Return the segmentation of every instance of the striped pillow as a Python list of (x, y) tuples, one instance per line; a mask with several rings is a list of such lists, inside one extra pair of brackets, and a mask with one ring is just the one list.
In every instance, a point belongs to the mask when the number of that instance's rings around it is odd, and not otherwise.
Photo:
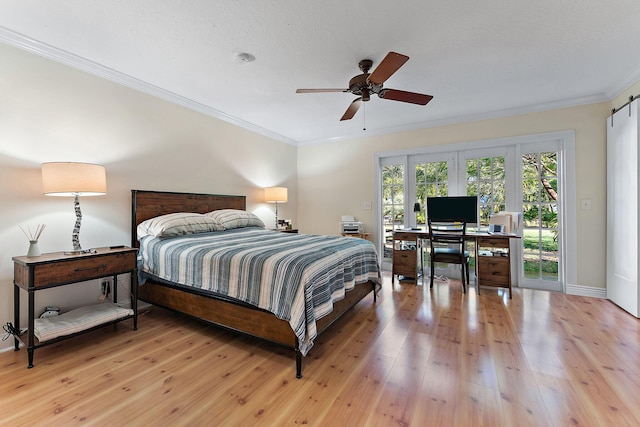
[(137, 228), (138, 240), (146, 236), (165, 237), (216, 231), (222, 231), (225, 229), (211, 218), (206, 215), (198, 213), (180, 212), (154, 217), (139, 224)]
[(256, 227), (265, 228), (265, 224), (254, 214), (243, 210), (227, 209), (221, 209), (204, 214), (215, 221), (225, 229), (229, 229), (249, 227)]

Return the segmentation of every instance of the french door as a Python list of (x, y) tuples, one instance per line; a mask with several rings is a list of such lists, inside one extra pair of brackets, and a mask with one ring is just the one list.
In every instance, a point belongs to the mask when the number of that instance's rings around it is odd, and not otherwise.
[(522, 228), (520, 274), (521, 286), (534, 287), (552, 290), (562, 290), (562, 284), (560, 279), (562, 275), (563, 263), (560, 256), (564, 238), (562, 218), (559, 214), (561, 207), (561, 201), (564, 196), (562, 187), (558, 185), (561, 179), (559, 165), (561, 154), (557, 147), (553, 144), (537, 145), (539, 146), (523, 147), (520, 157), (521, 178), (520, 183), (520, 205), (519, 210), (522, 214)]
[(538, 136), (514, 138), (475, 148), (478, 144), (455, 145), (456, 150), (408, 154), (400, 156), (381, 157), (379, 162), (380, 170), (381, 211), (385, 213), (381, 218), (381, 230), (384, 237), (384, 261), (390, 262), (392, 230), (407, 227), (425, 229), (426, 217), (425, 201), (427, 197), (462, 195), (478, 196), (478, 228), (487, 230), (491, 215), (503, 211), (520, 213), (519, 239), (512, 241), (512, 259), (514, 284), (525, 287), (561, 291), (566, 280), (575, 280), (575, 265), (570, 270), (574, 272), (567, 277), (566, 261), (575, 261), (567, 252), (565, 241), (576, 239), (572, 232), (575, 228), (564, 226), (570, 216), (575, 223), (575, 208), (569, 210), (572, 191), (568, 191), (576, 185), (564, 177), (573, 175), (573, 163), (566, 160), (573, 157), (572, 134), (560, 133), (564, 138), (557, 138), (555, 133), (546, 139)]

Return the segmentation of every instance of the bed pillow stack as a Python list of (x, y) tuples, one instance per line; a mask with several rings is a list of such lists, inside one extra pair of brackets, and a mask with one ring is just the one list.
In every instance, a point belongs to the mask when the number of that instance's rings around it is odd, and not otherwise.
[(175, 236), (211, 232), (238, 228), (251, 227), (256, 227), (265, 228), (265, 224), (254, 214), (243, 210), (227, 209), (223, 209), (210, 212), (205, 214), (186, 212), (174, 213), (163, 215), (146, 220), (140, 223), (137, 228), (138, 239), (148, 236), (159, 237), (171, 237)]

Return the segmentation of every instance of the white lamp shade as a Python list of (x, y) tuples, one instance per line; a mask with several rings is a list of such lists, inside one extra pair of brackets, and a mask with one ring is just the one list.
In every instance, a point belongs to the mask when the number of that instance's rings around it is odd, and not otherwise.
[(265, 201), (270, 203), (281, 202), (287, 202), (288, 198), (288, 189), (285, 187), (270, 187), (265, 189)]
[(50, 162), (42, 164), (42, 176), (43, 190), (45, 195), (58, 196), (73, 196), (77, 195), (86, 196), (106, 195), (107, 188), (105, 167), (98, 165), (85, 163), (65, 162)]

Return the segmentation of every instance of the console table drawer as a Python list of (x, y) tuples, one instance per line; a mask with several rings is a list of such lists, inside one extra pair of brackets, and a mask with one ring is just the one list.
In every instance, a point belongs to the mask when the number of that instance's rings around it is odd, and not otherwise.
[[(119, 274), (131, 271), (131, 266), (136, 264), (136, 255), (135, 251), (112, 254), (109, 256), (76, 257), (70, 256), (69, 260), (63, 260), (56, 262), (39, 264), (32, 266), (33, 270), (33, 279), (34, 287), (45, 287), (84, 281)], [(16, 278), (29, 277), (26, 272), (16, 271)], [(29, 283), (20, 283), (17, 279), (15, 283), (26, 289)], [(29, 267), (16, 264), (15, 269), (20, 270), (29, 268)]]

